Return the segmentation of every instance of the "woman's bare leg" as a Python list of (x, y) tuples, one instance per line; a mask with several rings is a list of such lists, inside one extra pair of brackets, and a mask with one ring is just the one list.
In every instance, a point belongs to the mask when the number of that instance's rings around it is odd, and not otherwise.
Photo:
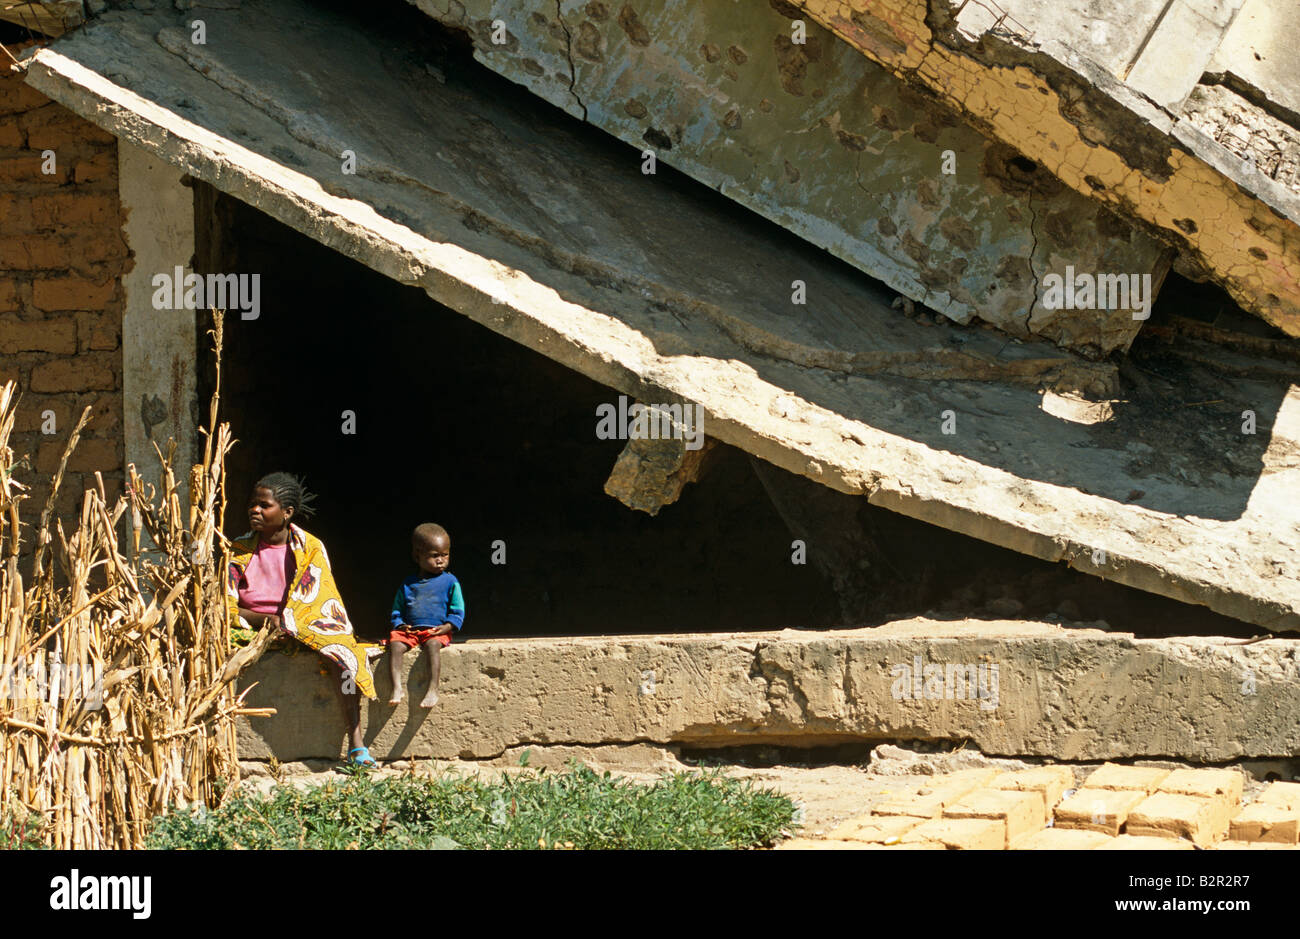
[(349, 751), (364, 747), (360, 723), (360, 703), (361, 697), (359, 689), (355, 688), (351, 694), (344, 693), (342, 686), (343, 682), (342, 667), (331, 659), (325, 659), (332, 667), (334, 685), (343, 710), (344, 723), (349, 739)]

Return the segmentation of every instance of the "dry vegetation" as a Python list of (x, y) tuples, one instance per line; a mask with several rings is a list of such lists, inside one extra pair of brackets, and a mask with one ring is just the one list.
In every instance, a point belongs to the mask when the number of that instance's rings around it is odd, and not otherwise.
[[(201, 464), (188, 469), (188, 510), (182, 507), (173, 442), (159, 456), (163, 467), (157, 486), (148, 484), (129, 466), (126, 494), (109, 506), (102, 484), (85, 492), (75, 530), (68, 534), (52, 513), (66, 464), (89, 417), (89, 407), (72, 432), (35, 529), (23, 521), (28, 500), (12, 473), (18, 459), (9, 445), (18, 391), (12, 382), (0, 389), (0, 694), (0, 836), (18, 830), (54, 848), (142, 847), (152, 816), (174, 805), (217, 805), (220, 788), (238, 779), (233, 714), (256, 713), (242, 707), (230, 683), (260, 653), (272, 635), (266, 630), (249, 646), (231, 655), (223, 592), (226, 557), (221, 528), (224, 505), (224, 457), (231, 444), (228, 424), (217, 425), (217, 394), (212, 399)], [(212, 333), (220, 360), (220, 318)]]

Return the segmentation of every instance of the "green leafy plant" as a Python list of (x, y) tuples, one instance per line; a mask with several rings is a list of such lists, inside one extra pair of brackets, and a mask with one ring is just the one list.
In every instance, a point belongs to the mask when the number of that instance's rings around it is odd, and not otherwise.
[(43, 831), (46, 821), (38, 814), (17, 810), (5, 814), (0, 820), (0, 850), (24, 850), (39, 849), (43, 847)]
[(491, 782), (448, 775), (431, 779), (410, 774), (378, 780), (360, 775), (306, 790), (280, 785), (267, 797), (235, 796), (219, 810), (176, 811), (156, 819), (146, 844), (161, 849), (405, 849), (707, 849), (756, 847), (770, 844), (795, 824), (796, 804), (785, 795), (711, 772), (673, 774), (646, 785), (574, 765), (563, 774), (526, 771)]

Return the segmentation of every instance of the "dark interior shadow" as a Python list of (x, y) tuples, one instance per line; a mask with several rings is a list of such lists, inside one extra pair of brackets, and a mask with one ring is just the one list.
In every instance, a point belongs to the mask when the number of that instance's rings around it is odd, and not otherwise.
[[(431, 301), (421, 290), (403, 286), (339, 255), (236, 200), (217, 197), (225, 256), (233, 270), (274, 256), (277, 274), (263, 279), (262, 316), (253, 322), (227, 318), (222, 413), (239, 441), (227, 459), (228, 534), (246, 532), (246, 495), (259, 475), (282, 469), (302, 474), (317, 497), (318, 514), (302, 524), (323, 539), (350, 615), (363, 637), (386, 638), (393, 595), (410, 569), (410, 532), (421, 521), (438, 521), (453, 535), (452, 570), (463, 582), (467, 607), (465, 638), (529, 634), (606, 634), (779, 628), (834, 623), (835, 599), (815, 566), (790, 564), (791, 538), (740, 453), (727, 447), (706, 476), (654, 517), (630, 510), (602, 491), (624, 442), (596, 438), (596, 405), (612, 400), (610, 390)], [(344, 434), (345, 410), (355, 414), (355, 434)]]

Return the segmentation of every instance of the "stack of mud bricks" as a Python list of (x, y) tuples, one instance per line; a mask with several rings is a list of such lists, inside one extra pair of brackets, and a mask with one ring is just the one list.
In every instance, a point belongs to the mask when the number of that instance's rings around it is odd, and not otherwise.
[(817, 846), (868, 849), (1040, 849), (1092, 850), (1228, 848), (1295, 848), (1300, 840), (1300, 783), (1271, 783), (1243, 808), (1243, 774), (1228, 769), (1165, 769), (1107, 764), (1092, 773), (1076, 791), (1073, 770), (1062, 765), (1010, 772), (982, 768), (931, 777), (873, 806), (870, 814), (846, 821)]
[(22, 511), (25, 522), (35, 521), (69, 435), (84, 408), (92, 408), (91, 420), (69, 465), (55, 510), (66, 520), (78, 510), (82, 488), (94, 485), (93, 470), (102, 470), (109, 498), (120, 492), (122, 475), (121, 428), (122, 411), (121, 370), (122, 273), (128, 262), (118, 192), (116, 140), (22, 83), (17, 73), (0, 64), (0, 384), (17, 379), (22, 393), (12, 440), (17, 456), (29, 455), (28, 465), (14, 475), (32, 488), (32, 501)]

